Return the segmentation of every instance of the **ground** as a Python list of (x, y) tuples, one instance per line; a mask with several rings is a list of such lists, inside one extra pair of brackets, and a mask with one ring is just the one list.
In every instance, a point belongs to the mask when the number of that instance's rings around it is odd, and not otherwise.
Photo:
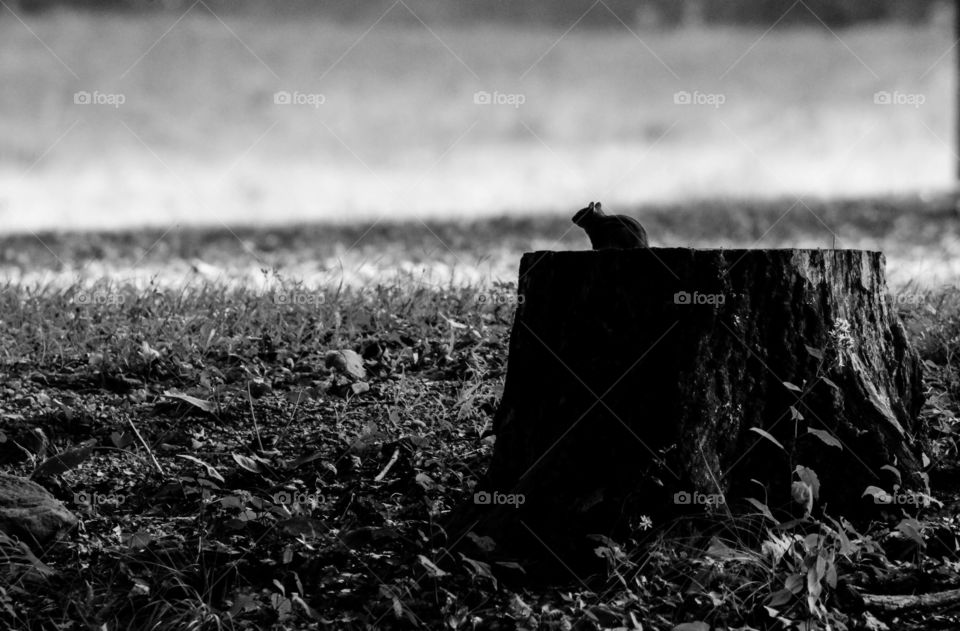
[[(953, 613), (864, 613), (854, 588), (902, 593), (953, 588), (957, 569), (954, 517), (960, 338), (958, 197), (951, 189), (952, 33), (943, 25), (784, 29), (535, 31), (524, 28), (444, 27), (388, 17), (374, 26), (210, 15), (199, 2), (185, 15), (95, 15), (56, 11), (21, 22), (0, 11), (0, 368), (0, 463), (5, 471), (33, 476), (82, 518), (80, 528), (36, 555), (57, 575), (43, 580), (0, 568), (0, 626), (16, 629), (503, 628), (672, 628), (675, 623), (703, 621), (730, 628), (782, 628), (773, 615), (817, 628), (894, 628), (957, 628)], [(888, 516), (860, 534), (829, 518), (817, 523), (818, 541), (747, 519), (713, 542), (639, 533), (634, 541), (597, 543), (605, 567), (590, 577), (564, 573), (549, 587), (526, 580), (517, 565), (493, 565), (452, 552), (441, 527), (455, 505), (470, 498), (489, 461), (492, 440), (483, 437), (500, 398), (521, 252), (589, 247), (585, 236), (569, 222), (575, 210), (593, 200), (642, 220), (654, 247), (865, 248), (885, 252), (891, 296), (924, 360), (933, 495), (948, 507)], [(330, 352), (359, 352), (365, 375), (345, 373)], [(768, 531), (764, 545), (735, 535)]]
[[(689, 541), (673, 538), (597, 544), (608, 569), (592, 576), (563, 575), (549, 588), (524, 583), (514, 566), (494, 566), (450, 552), (440, 527), (455, 505), (469, 500), (490, 459), (491, 441), (484, 438), (502, 389), (519, 253), (529, 247), (587, 247), (584, 235), (567, 231), (569, 217), (537, 218), (467, 224), (379, 224), (371, 228), (301, 227), (287, 230), (28, 235), (4, 240), (0, 328), (2, 366), (0, 458), (6, 471), (30, 476), (47, 457), (94, 439), (97, 446), (74, 467), (42, 467), (36, 476), (83, 519), (80, 529), (37, 555), (59, 574), (51, 582), (1, 584), (0, 613), (13, 628), (54, 628), (71, 620), (117, 628), (309, 628), (571, 628), (671, 628), (675, 622), (702, 620), (735, 628), (772, 628), (766, 605), (793, 621), (817, 614), (849, 628), (866, 628), (871, 619), (857, 609), (848, 584), (909, 593), (921, 581), (926, 591), (950, 587), (955, 565), (950, 511), (924, 510), (918, 523), (893, 515), (860, 534), (824, 521), (822, 546), (812, 548), (804, 537), (779, 541), (786, 554), (774, 565), (744, 540), (717, 539), (707, 552), (688, 554)], [(653, 207), (638, 211), (657, 245), (720, 245), (720, 229), (744, 247), (758, 241), (831, 247), (833, 237), (822, 221), (853, 242), (891, 251), (892, 298), (925, 362), (934, 495), (949, 505), (960, 372), (960, 293), (952, 286), (921, 285), (897, 264), (922, 248), (948, 271), (952, 251), (940, 253), (932, 246), (956, 231), (955, 198), (944, 195), (929, 201), (912, 198), (810, 203), (810, 209), (769, 229), (782, 212), (780, 203), (714, 203), (703, 208)], [(784, 595), (783, 581), (820, 554), (841, 580), (810, 602), (802, 588)], [(896, 628), (949, 628), (957, 622), (947, 612), (928, 620), (873, 612)], [(354, 350), (364, 358), (365, 377), (349, 376), (326, 357), (338, 348)], [(480, 261), (499, 273), (476, 277), (454, 272)], [(926, 549), (911, 544), (911, 532), (924, 533)]]

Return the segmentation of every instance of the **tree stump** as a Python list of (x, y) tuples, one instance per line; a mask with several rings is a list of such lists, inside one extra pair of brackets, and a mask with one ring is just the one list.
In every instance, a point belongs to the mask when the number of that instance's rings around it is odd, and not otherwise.
[(799, 466), (818, 475), (819, 489), (807, 473), (799, 490), (817, 494), (815, 508), (856, 518), (869, 512), (875, 501), (862, 495), (870, 485), (889, 490), (924, 487), (918, 443), (918, 414), (923, 402), (920, 363), (888, 299), (882, 253), (846, 250), (729, 250), (637, 249), (596, 251), (527, 253), (522, 259), (518, 292), (522, 296), (513, 326), (504, 394), (493, 424), (496, 442), (487, 480), (457, 523), (498, 540), (516, 538), (557, 551), (584, 541), (584, 534), (621, 534), (643, 515), (662, 517), (707, 510), (753, 497), (784, 516), (809, 509), (794, 502)]

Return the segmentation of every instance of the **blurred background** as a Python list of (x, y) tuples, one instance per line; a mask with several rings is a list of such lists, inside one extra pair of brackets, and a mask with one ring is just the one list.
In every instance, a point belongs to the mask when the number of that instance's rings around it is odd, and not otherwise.
[[(54, 234), (67, 231), (171, 230), (346, 225), (327, 256), (335, 258), (356, 247), (348, 239), (376, 237), (381, 223), (423, 222), (436, 241), (424, 254), (454, 252), (468, 235), (441, 235), (440, 222), (506, 221), (490, 235), (530, 233), (517, 247), (585, 247), (582, 234), (567, 235), (570, 214), (592, 200), (642, 218), (655, 245), (889, 248), (898, 261), (938, 258), (937, 273), (948, 278), (955, 270), (955, 47), (952, 2), (875, 0), (456, 0), (279, 0), (2, 0), (0, 23), (0, 230), (9, 234), (38, 235), (61, 267), (71, 268)], [(26, 266), (15, 244), (2, 256)], [(235, 238), (246, 251), (266, 247)], [(915, 266), (904, 272), (911, 279), (927, 273)], [(511, 220), (541, 217), (534, 227)], [(506, 246), (494, 235), (490, 248)]]

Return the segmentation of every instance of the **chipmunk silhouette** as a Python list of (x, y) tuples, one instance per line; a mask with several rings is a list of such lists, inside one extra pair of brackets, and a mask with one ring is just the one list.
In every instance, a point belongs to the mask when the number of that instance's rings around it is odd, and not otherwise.
[(648, 247), (647, 235), (641, 224), (633, 218), (625, 215), (605, 215), (602, 210), (600, 202), (591, 202), (589, 206), (578, 211), (573, 217), (573, 222), (585, 230), (594, 249), (627, 248), (635, 248)]

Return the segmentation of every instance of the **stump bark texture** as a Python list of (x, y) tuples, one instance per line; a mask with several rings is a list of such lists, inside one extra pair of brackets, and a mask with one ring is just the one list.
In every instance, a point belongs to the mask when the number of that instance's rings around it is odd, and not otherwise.
[(533, 252), (522, 257), (518, 287), (521, 297), (511, 336), (507, 376), (501, 404), (494, 420), (496, 443), (487, 481), (469, 514), (478, 531), (504, 537), (527, 533), (548, 546), (562, 546), (589, 533), (618, 534), (642, 515), (666, 516), (713, 509), (749, 496), (791, 514), (799, 510), (791, 491), (798, 465), (816, 473), (820, 487), (804, 482), (830, 514), (856, 516), (870, 511), (872, 498), (861, 498), (867, 486), (922, 488), (918, 417), (923, 401), (920, 362), (888, 300), (882, 253), (846, 250), (730, 250), (638, 249), (572, 252)]

